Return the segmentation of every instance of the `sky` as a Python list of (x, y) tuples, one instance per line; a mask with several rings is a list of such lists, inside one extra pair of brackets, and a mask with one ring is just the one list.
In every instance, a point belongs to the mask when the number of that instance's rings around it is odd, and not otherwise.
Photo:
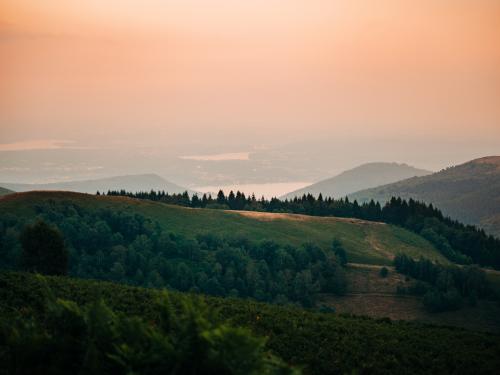
[[(281, 173), (281, 181), (312, 179), (364, 161), (404, 161), (431, 170), (490, 153), (500, 154), (500, 1), (492, 0), (348, 0), (106, 0), (0, 0), (0, 171), (6, 178), (27, 180), (30, 174), (15, 175), (14, 168), (35, 168), (29, 159), (62, 165), (66, 159), (78, 164), (98, 151), (101, 159), (93, 159), (88, 168), (109, 174), (129, 171), (117, 161), (106, 164), (111, 154), (128, 150), (135, 155), (152, 155), (166, 166), (162, 173), (171, 173), (177, 160), (200, 162), (199, 155), (216, 155), (209, 162), (222, 164), (217, 155), (281, 152), (281, 156), (300, 148), (289, 161), (299, 160), (299, 155), (325, 151), (316, 157), (331, 160), (332, 168), (320, 168), (315, 175)], [(175, 177), (189, 183), (201, 183), (176, 171)], [(48, 171), (38, 179), (64, 178)], [(150, 169), (148, 159), (144, 157), (141, 167)], [(35, 158), (28, 152), (46, 150)], [(330, 141), (331, 148), (322, 146)]]

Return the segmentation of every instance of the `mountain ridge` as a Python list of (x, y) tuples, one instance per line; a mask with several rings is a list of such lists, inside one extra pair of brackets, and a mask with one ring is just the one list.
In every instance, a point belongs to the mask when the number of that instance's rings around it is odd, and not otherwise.
[(161, 190), (171, 193), (181, 193), (185, 191), (192, 192), (188, 189), (169, 181), (158, 175), (153, 173), (145, 173), (147, 174), (127, 175), (122, 175), (95, 179), (77, 180), (51, 183), (39, 184), (7, 183), (0, 183), (0, 186), (16, 192), (23, 192), (33, 190), (45, 190), (68, 191), (72, 191), (84, 193), (96, 193), (96, 191), (118, 190), (122, 189), (135, 192), (140, 191)]
[(363, 164), (351, 169), (344, 171), (333, 177), (319, 181), (313, 184), (286, 194), (280, 197), (282, 199), (292, 199), (296, 196), (301, 196), (309, 193), (317, 197), (320, 193), (325, 197), (340, 198), (357, 191), (405, 179), (410, 177), (430, 174), (433, 172), (411, 166), (404, 163), (386, 162), (372, 162)]
[(496, 236), (500, 236), (500, 156), (486, 156), (444, 169), (430, 175), (410, 178), (400, 181), (368, 189), (364, 189), (348, 195), (349, 199), (355, 199), (359, 202), (365, 202), (372, 199), (383, 203), (394, 196), (406, 199), (411, 198), (435, 205), (447, 215), (468, 224), (478, 225)]

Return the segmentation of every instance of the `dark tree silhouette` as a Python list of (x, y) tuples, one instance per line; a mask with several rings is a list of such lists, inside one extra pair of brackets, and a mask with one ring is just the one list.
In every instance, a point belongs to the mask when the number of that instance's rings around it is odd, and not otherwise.
[(22, 267), (26, 270), (32, 272), (37, 272), (49, 275), (66, 275), (68, 272), (68, 252), (65, 246), (63, 236), (59, 230), (40, 220), (34, 224), (25, 227), (20, 236), (23, 251), (21, 259)]

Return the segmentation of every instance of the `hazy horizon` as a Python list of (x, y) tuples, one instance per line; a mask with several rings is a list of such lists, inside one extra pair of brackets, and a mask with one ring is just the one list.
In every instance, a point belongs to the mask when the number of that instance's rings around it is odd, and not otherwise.
[(66, 1), (4, 0), (0, 8), (0, 182), (47, 182), (152, 172), (187, 187), (271, 184), (294, 184), (319, 181), (366, 162), (398, 162), (433, 171), (483, 156), (500, 154), (500, 3), (491, 1), (396, 1), (258, 0), (253, 2), (176, 0)]

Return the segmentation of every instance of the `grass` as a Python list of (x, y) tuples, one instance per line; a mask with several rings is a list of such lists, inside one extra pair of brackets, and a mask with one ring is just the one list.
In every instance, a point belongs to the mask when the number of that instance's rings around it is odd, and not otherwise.
[[(267, 348), (290, 363), (303, 366), (306, 374), (331, 374), (354, 373), (386, 374), (455, 373), (495, 374), (500, 365), (500, 336), (453, 328), (393, 321), (386, 319), (379, 320), (312, 312), (292, 307), (282, 307), (245, 300), (202, 297), (209, 306), (217, 311), (218, 318), (224, 320), (228, 319), (235, 325), (249, 327), (255, 334), (268, 337)], [(154, 318), (156, 313), (154, 301), (159, 297), (159, 290), (136, 288), (112, 283), (73, 279), (64, 277), (42, 277), (24, 273), (0, 273), (0, 317), (8, 321), (14, 317), (43, 316), (45, 296), (49, 290), (55, 297), (72, 300), (83, 305), (101, 298), (113, 309), (131, 316), (140, 316), (148, 320)], [(170, 292), (170, 298), (175, 305), (183, 298), (199, 298), (192, 295)]]
[(323, 247), (330, 247), (332, 239), (335, 237), (341, 240), (345, 247), (350, 262), (382, 265), (390, 265), (392, 258), (396, 253), (404, 253), (414, 257), (422, 256), (445, 264), (450, 263), (428, 241), (413, 233), (395, 226), (379, 223), (358, 220), (329, 217), (316, 217), (300, 215), (263, 213), (251, 215), (241, 212), (206, 209), (194, 209), (123, 197), (108, 197), (66, 192), (28, 192), (8, 195), (0, 198), (0, 215), (7, 213), (30, 217), (34, 217), (36, 204), (46, 200), (66, 201), (91, 209), (99, 209), (103, 208), (127, 210), (143, 215), (159, 223), (165, 230), (190, 237), (209, 232), (229, 237), (242, 236), (255, 240), (269, 239), (285, 244), (299, 245), (305, 242), (312, 242)]
[(0, 187), (0, 196), (6, 195), (12, 193), (14, 192), (10, 190), (2, 187)]
[[(397, 273), (393, 267), (388, 267), (390, 273), (384, 278), (380, 276), (380, 266), (374, 266), (351, 264), (346, 267), (346, 274), (348, 282), (346, 295), (338, 296), (322, 294), (318, 304), (335, 308), (335, 312), (369, 316), (377, 318), (388, 317), (392, 319), (415, 321), (436, 324), (443, 324), (480, 331), (500, 333), (500, 304), (494, 300), (479, 300), (476, 306), (471, 306), (465, 301), (459, 310), (440, 313), (429, 313), (424, 307), (421, 297), (407, 295), (401, 296), (396, 293), (397, 285), (408, 287), (415, 283), (415, 279), (407, 278), (401, 274)], [(487, 277), (494, 287), (499, 286), (492, 284), (500, 280), (496, 271), (487, 272)]]

